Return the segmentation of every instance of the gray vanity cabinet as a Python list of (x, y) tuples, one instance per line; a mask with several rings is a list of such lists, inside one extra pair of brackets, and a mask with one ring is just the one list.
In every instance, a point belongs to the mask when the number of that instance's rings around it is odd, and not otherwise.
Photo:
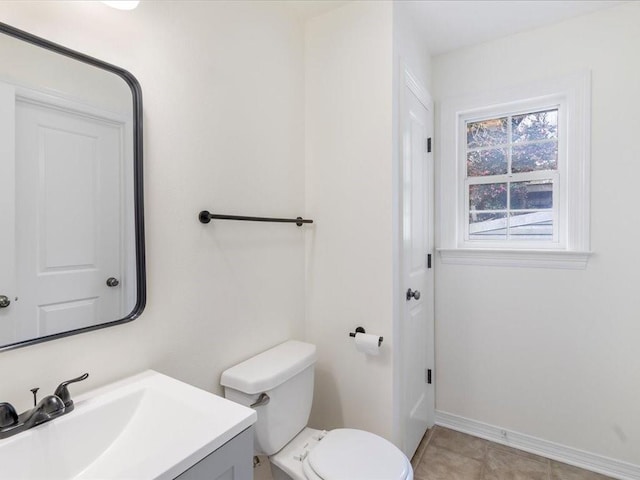
[(176, 478), (178, 480), (253, 480), (253, 427), (249, 427), (241, 433), (197, 463)]

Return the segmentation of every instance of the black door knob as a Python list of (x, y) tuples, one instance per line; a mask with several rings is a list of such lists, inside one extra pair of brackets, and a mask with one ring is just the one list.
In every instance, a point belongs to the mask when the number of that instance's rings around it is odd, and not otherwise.
[(0, 308), (5, 308), (9, 306), (11, 302), (9, 298), (8, 297), (4, 295), (0, 295)]
[(107, 286), (111, 287), (115, 287), (119, 285), (119, 281), (115, 278), (113, 277), (109, 277), (106, 282)]
[(406, 293), (406, 300), (408, 301), (412, 299), (410, 298), (414, 298), (415, 300), (419, 300), (421, 293), (420, 295), (420, 291), (417, 290), (413, 291), (409, 288)]

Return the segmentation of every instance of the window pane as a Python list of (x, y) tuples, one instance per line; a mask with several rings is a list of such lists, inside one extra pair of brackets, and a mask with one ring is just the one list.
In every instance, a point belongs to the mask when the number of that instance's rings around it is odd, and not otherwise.
[(539, 240), (548, 241), (553, 240), (553, 212), (547, 211), (543, 212), (511, 213), (510, 220), (510, 226), (509, 230), (510, 238), (516, 240)]
[(549, 139), (557, 139), (558, 113), (557, 109), (549, 110), (519, 115), (512, 116), (512, 134), (513, 142), (542, 140)]
[(470, 211), (479, 210), (504, 210), (507, 206), (507, 183), (490, 183), (492, 184), (469, 185), (469, 207)]
[(507, 232), (507, 214), (503, 212), (498, 213), (473, 213), (469, 215), (469, 240), (506, 240)]
[(471, 122), (467, 123), (467, 148), (474, 148), (499, 145), (507, 143), (507, 130), (508, 120), (505, 116), (504, 118), (491, 119), (478, 122)]
[(487, 149), (489, 150), (472, 151), (467, 154), (467, 176), (480, 176), (506, 174), (507, 172), (507, 157), (505, 149)]
[(512, 173), (518, 173), (545, 170), (557, 170), (557, 164), (558, 148), (556, 140), (548, 142), (519, 145), (514, 145), (512, 149)]
[(551, 180), (543, 180), (539, 181), (515, 182), (510, 184), (510, 207), (512, 210), (517, 209), (551, 209), (553, 206), (553, 184)]

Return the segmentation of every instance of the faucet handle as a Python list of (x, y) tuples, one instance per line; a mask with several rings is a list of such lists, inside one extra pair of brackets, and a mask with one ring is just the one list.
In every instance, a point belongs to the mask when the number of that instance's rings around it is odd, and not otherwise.
[(0, 428), (4, 428), (9, 427), (15, 425), (18, 421), (18, 415), (14, 407), (9, 403), (4, 402), (0, 404)]
[(71, 379), (63, 382), (55, 389), (54, 395), (60, 398), (64, 403), (65, 407), (67, 411), (71, 411), (73, 408), (73, 401), (71, 398), (69, 391), (67, 387), (69, 384), (74, 383), (85, 380), (89, 375), (88, 373), (84, 373), (84, 374), (76, 378)]

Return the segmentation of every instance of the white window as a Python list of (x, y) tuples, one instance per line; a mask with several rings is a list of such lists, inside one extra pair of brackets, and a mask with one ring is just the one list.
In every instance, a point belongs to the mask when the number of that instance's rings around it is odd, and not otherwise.
[(440, 252), (444, 262), (577, 268), (584, 268), (588, 259), (589, 227), (588, 165), (589, 161), (589, 75), (580, 75), (554, 82), (453, 100), (443, 104), (440, 128), (442, 143), (439, 153), (440, 167)]
[(460, 138), (465, 144), (460, 150), (463, 154), (465, 176), (464, 180), (465, 210), (463, 215), (464, 243), (469, 246), (500, 246), (511, 247), (510, 242), (525, 242), (533, 247), (557, 247), (560, 243), (558, 210), (560, 183), (565, 178), (558, 175), (558, 165), (564, 165), (564, 156), (559, 154), (559, 136), (565, 137), (562, 127), (558, 132), (560, 105), (553, 105), (538, 109), (510, 112), (499, 115), (460, 117)]

